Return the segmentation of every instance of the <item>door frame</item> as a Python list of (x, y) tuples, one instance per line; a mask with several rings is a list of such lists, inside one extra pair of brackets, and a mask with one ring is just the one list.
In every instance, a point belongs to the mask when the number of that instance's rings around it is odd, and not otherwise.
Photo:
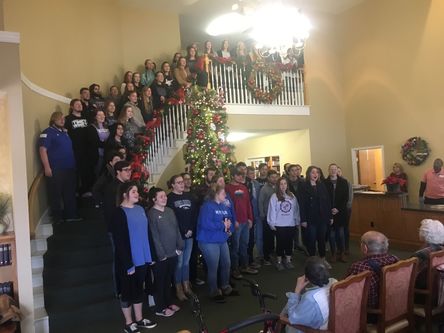
[(385, 178), (385, 161), (384, 146), (382, 145), (374, 145), (376, 146), (371, 146), (359, 147), (351, 148), (352, 171), (353, 175), (353, 184), (358, 184), (358, 162), (356, 156), (358, 151), (360, 150), (377, 149), (381, 149), (382, 155), (382, 163), (383, 171), (382, 169), (383, 178)]

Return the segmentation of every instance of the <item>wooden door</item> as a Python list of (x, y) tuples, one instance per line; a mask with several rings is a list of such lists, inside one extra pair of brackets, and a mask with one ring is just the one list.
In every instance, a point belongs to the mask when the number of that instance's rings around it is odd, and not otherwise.
[(366, 185), (370, 186), (370, 189), (376, 191), (383, 191), (384, 189), (383, 185), (380, 185), (383, 179), (382, 148), (376, 148), (374, 149), (369, 149), (359, 150), (357, 158), (358, 158), (359, 184)]

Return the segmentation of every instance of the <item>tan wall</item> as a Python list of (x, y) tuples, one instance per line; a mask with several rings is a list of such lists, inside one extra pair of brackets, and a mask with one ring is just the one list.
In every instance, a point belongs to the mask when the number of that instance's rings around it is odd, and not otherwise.
[(0, 0), (0, 31), (4, 30), (4, 17), (3, 4), (3, 0)]
[(247, 158), (252, 158), (270, 156), (279, 156), (280, 158), (281, 172), (285, 163), (297, 163), (303, 166), (304, 170), (311, 164), (310, 147), (310, 136), (308, 130), (300, 130), (262, 136), (244, 140), (236, 143), (235, 155), (237, 160), (247, 162)]
[(167, 186), (166, 184), (169, 179), (174, 175), (179, 174), (185, 171), (185, 163), (183, 157), (183, 149), (181, 148), (174, 157), (170, 164), (168, 164), (159, 180), (156, 184), (156, 186), (161, 188), (167, 191)]
[[(442, 63), (444, 56), (444, 2), (440, 0), (426, 0), (422, 1), (410, 0), (370, 0), (342, 15), (338, 19), (341, 24), (343, 51), (341, 55), (344, 74), (344, 103), (346, 114), (347, 148), (380, 145), (384, 145), (386, 175), (394, 162), (401, 162), (409, 177), (409, 192), (411, 200), (417, 200), (420, 179), (425, 170), (432, 165), (433, 159), (444, 156), (444, 146), (442, 142), (443, 107), (442, 98), (442, 90), (444, 86), (444, 67)], [(400, 148), (405, 140), (413, 136), (420, 136), (428, 141), (432, 150), (431, 155), (423, 166), (409, 166), (401, 159)]]
[[(169, 60), (174, 52), (180, 47), (179, 26), (177, 15), (161, 12), (154, 12), (144, 8), (123, 8), (118, 0), (87, 0), (65, 1), (43, 0), (38, 2), (22, 0), (4, 0), (5, 28), (10, 31), (18, 31), (21, 35), (21, 60), (22, 72), (34, 83), (50, 91), (69, 97), (78, 97), (79, 88), (94, 82), (102, 84), (102, 89), (105, 93), (109, 86), (120, 82), (126, 69), (132, 70), (141, 65), (146, 57), (151, 57), (158, 61), (164, 58)], [(47, 125), (50, 114), (57, 109), (67, 113), (67, 106), (36, 94), (24, 87), (24, 97), (26, 148), (29, 187), (41, 168), (36, 149), (38, 135)]]

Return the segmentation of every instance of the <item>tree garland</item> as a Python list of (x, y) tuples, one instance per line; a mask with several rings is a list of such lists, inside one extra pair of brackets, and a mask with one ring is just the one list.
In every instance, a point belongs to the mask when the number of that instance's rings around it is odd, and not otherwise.
[(427, 142), (419, 137), (411, 137), (402, 145), (401, 150), (402, 157), (409, 165), (413, 165), (417, 166), (421, 164), (426, 160), (429, 155), (431, 150), (429, 148)]
[[(283, 86), (282, 74), (280, 69), (274, 64), (269, 64), (262, 61), (258, 61), (252, 64), (252, 68), (247, 80), (247, 87), (256, 99), (263, 103), (270, 104), (281, 94)], [(269, 92), (267, 92), (257, 86), (256, 79), (257, 72), (262, 72), (268, 77), (271, 82), (271, 88)]]

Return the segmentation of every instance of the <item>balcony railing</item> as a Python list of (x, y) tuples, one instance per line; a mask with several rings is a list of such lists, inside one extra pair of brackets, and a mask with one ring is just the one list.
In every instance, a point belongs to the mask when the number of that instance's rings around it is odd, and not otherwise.
[[(224, 90), (227, 104), (250, 104), (248, 105), (264, 104), (254, 97), (247, 87), (247, 82), (250, 71), (247, 66), (235, 64), (219, 64), (211, 61), (210, 66), (210, 83), (212, 88)], [(271, 103), (272, 105), (293, 106), (305, 106), (304, 93), (304, 76), (303, 69), (296, 69), (294, 70), (287, 70), (281, 72), (283, 85), (281, 94)], [(270, 92), (273, 83), (267, 75), (257, 70), (255, 79), (257, 87), (265, 92)]]

